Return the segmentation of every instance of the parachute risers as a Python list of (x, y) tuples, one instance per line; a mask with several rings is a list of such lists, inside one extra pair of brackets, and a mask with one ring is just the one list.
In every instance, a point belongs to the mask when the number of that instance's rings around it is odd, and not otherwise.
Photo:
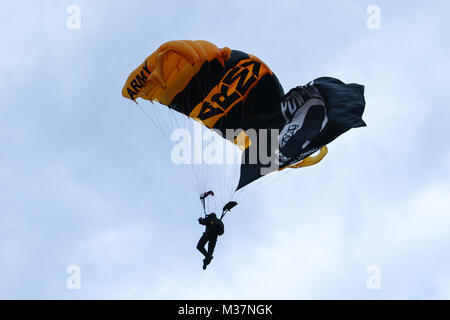
[(214, 193), (211, 189), (210, 191), (203, 193), (200, 195), (200, 199), (203, 200), (210, 195), (213, 196), (214, 196)]
[(200, 195), (200, 199), (203, 207), (205, 216), (206, 216), (205, 200), (209, 195), (214, 196), (214, 192), (211, 190), (206, 192), (205, 192)]
[[(223, 210), (221, 216), (220, 220), (222, 220), (226, 213), (236, 206), (238, 203), (235, 201), (228, 201), (230, 202), (226, 203), (222, 210)], [(214, 196), (214, 192), (211, 190), (206, 192), (205, 192), (200, 195), (200, 198), (204, 212), (205, 216), (206, 216), (205, 200), (209, 195)]]
[(223, 208), (223, 212), (222, 212), (220, 220), (224, 219), (223, 218), (226, 214), (226, 213), (236, 206), (238, 203), (234, 201), (231, 201), (226, 204), (225, 205)]

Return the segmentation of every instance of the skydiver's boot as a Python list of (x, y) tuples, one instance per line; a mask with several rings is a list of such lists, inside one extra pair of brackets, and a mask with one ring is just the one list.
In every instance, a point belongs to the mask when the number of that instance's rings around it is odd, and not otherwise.
[(203, 268), (205, 271), (207, 267), (210, 263), (213, 258), (213, 256), (211, 255), (207, 257), (203, 260)]

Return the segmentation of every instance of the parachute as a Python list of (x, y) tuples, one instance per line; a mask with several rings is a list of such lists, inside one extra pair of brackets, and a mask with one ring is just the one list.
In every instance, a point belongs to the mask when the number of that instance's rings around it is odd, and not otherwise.
[[(321, 77), (301, 86), (291, 89), (286, 95), (276, 76), (266, 64), (253, 55), (226, 47), (220, 49), (212, 43), (202, 40), (178, 40), (164, 43), (130, 74), (122, 90), (123, 96), (137, 103), (136, 99), (140, 98), (165, 105), (172, 111), (184, 115), (200, 124), (206, 129), (215, 131), (221, 138), (231, 143), (241, 152), (239, 178), (233, 192), (242, 188), (270, 173), (308, 166), (318, 163), (328, 152), (326, 145), (351, 128), (365, 126), (362, 116), (365, 107), (364, 94), (364, 86), (357, 84), (347, 84), (337, 79), (329, 77)], [(204, 186), (202, 192), (208, 189)]]

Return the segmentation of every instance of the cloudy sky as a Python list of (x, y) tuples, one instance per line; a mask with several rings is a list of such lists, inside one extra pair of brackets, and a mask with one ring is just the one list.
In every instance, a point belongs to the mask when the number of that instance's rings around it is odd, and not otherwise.
[[(0, 298), (84, 299), (357, 299), (450, 299), (450, 143), (450, 109), (448, 105), (449, 46), (444, 41), (448, 36), (449, 1), (360, 1), (144, 1), (61, 1), (3, 1), (0, 7), (0, 277)], [(121, 89), (129, 73), (163, 42), (175, 39), (202, 39), (257, 55), (276, 73), (286, 91), (322, 75), (366, 85), (366, 127), (352, 130), (329, 145), (329, 155), (317, 166), (289, 172), (245, 199), (226, 217), (226, 234), (219, 239), (213, 262), (206, 272), (201, 269), (202, 257), (194, 247), (203, 230), (196, 220), (202, 213), (198, 198), (182, 168), (171, 163), (170, 149), (160, 133), (135, 104), (121, 97)], [(81, 273), (80, 290), (67, 288), (68, 266), (78, 266)], [(69, 29), (67, 8), (75, 4), (81, 11), (80, 29)], [(369, 29), (367, 8), (375, 4), (381, 11), (380, 29)]]

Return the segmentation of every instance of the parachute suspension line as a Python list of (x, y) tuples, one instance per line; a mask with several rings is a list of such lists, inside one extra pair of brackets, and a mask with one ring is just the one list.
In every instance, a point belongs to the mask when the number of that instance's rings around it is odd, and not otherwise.
[[(145, 116), (149, 119), (164, 138), (169, 146), (170, 147), (171, 145), (170, 140), (167, 135), (161, 124), (161, 121), (156, 116), (156, 121), (149, 115), (143, 107), (136, 102), (136, 103), (141, 111), (143, 112)], [(193, 188), (195, 188), (195, 187), (192, 182), (191, 179), (188, 178)], [(155, 107), (152, 101), (152, 104), (155, 108), (156, 110), (156, 105)], [(187, 171), (186, 174), (188, 177)]]
[[(153, 102), (151, 102), (152, 107), (155, 111), (154, 112), (156, 121), (139, 105), (138, 105), (141, 110), (146, 116), (149, 120), (150, 119), (157, 129), (158, 129), (165, 139), (169, 147), (173, 146), (172, 145), (170, 140), (167, 134), (162, 125), (162, 121), (166, 126), (167, 129), (167, 124), (158, 110), (156, 104), (155, 106)], [(182, 166), (185, 173), (189, 182), (194, 189), (198, 190), (199, 188), (195, 186), (192, 180), (194, 180), (189, 178), (189, 175), (186, 169)]]
[[(240, 172), (236, 170), (238, 165), (235, 157), (232, 158), (232, 162), (228, 164), (227, 157), (229, 157), (228, 152), (231, 152), (234, 157), (235, 148), (238, 148), (234, 144), (226, 139), (226, 130), (224, 129), (228, 127), (228, 115), (225, 115), (225, 117), (222, 117), (219, 122), (217, 127), (221, 130), (220, 131), (225, 133), (221, 144), (222, 150), (222, 159), (223, 163), (221, 164), (217, 173), (218, 181), (221, 182), (219, 186), (220, 188), (220, 204), (224, 205), (223, 204), (231, 200), (233, 194), (235, 190), (235, 186), (233, 184), (235, 175)], [(221, 78), (225, 77), (225, 73), (222, 73), (220, 77)], [(209, 77), (211, 78), (212, 73), (208, 72)], [(233, 145), (229, 145), (230, 142)], [(207, 82), (210, 83), (211, 81)]]
[[(194, 169), (195, 169), (193, 165), (193, 164), (186, 166), (185, 164), (181, 163), (180, 165), (186, 173), (187, 178), (191, 181), (191, 184), (193, 184), (197, 194), (198, 196), (201, 192), (201, 186), (197, 178), (197, 175)], [(167, 125), (173, 130), (175, 127), (173, 118), (174, 119), (175, 117), (174, 112), (171, 107), (170, 109), (169, 107), (168, 113), (170, 122), (170, 126), (169, 124)], [(182, 128), (181, 127), (178, 123), (178, 128)]]
[(202, 205), (205, 217), (206, 217), (205, 201), (205, 199), (204, 198), (200, 198)]
[(231, 210), (226, 210), (222, 212), (220, 219), (221, 221), (223, 219), (228, 211), (229, 211)]
[[(228, 196), (228, 201), (232, 200), (235, 194), (237, 185), (238, 185), (239, 180), (240, 176), (240, 169), (243, 152), (238, 146), (229, 146), (230, 148), (233, 147), (232, 152), (233, 152), (232, 156), (232, 163), (230, 167), (232, 171), (231, 174), (231, 179), (230, 188)], [(228, 142), (231, 143), (233, 142)]]
[[(209, 188), (213, 187), (213, 186), (209, 184), (213, 184), (211, 180), (213, 180), (213, 175), (214, 171), (218, 171), (220, 168), (219, 169), (219, 164), (215, 163), (205, 163), (204, 166), (205, 181), (205, 185), (208, 184), (207, 188)], [(214, 131), (210, 132), (213, 142), (210, 143), (214, 143), (214, 147), (217, 148), (216, 137), (213, 135), (217, 134)], [(204, 128), (202, 125), (202, 129)], [(216, 193), (220, 193), (222, 192), (218, 192)]]
[(208, 200), (207, 207), (207, 211), (210, 212), (211, 212), (210, 207), (210, 203)]
[[(233, 169), (234, 175), (232, 187), (230, 197), (230, 201), (236, 192), (236, 188), (239, 182), (240, 178), (240, 168), (242, 156), (243, 152), (239, 153), (239, 152), (235, 154), (234, 159)], [(241, 157), (238, 157), (238, 153), (240, 156)]]
[[(203, 169), (204, 170), (201, 170), (202, 186), (206, 188), (206, 177), (205, 173), (208, 167), (207, 163), (206, 165), (206, 169), (204, 166)], [(201, 140), (200, 138), (201, 144), (201, 162), (203, 163), (204, 160), (203, 157), (204, 144), (203, 137), (203, 127), (201, 127)]]
[[(198, 179), (198, 174), (196, 170), (195, 165), (194, 163), (191, 163), (186, 170), (190, 171), (192, 174), (192, 181), (193, 179), (196, 183), (198, 196), (199, 195), (205, 190), (202, 190), (202, 186)], [(174, 127), (173, 122), (177, 123), (178, 128), (182, 128), (181, 127), (176, 117), (175, 111), (173, 108), (169, 107), (172, 124), (173, 129)], [(182, 105), (181, 107), (186, 114), (187, 111), (187, 107), (189, 104), (190, 100), (190, 96), (186, 97), (187, 96), (183, 96), (184, 102), (183, 100)], [(185, 120), (186, 119), (182, 117), (182, 121), (184, 122), (184, 127), (188, 129), (190, 128), (190, 122)], [(186, 93), (189, 94), (189, 92)], [(192, 159), (189, 160), (192, 161)]]
[[(197, 183), (198, 187), (198, 193), (199, 195), (203, 192), (208, 188), (207, 184), (207, 180), (205, 176), (205, 170), (204, 165), (194, 163), (189, 166), (192, 172), (194, 179)], [(185, 123), (184, 127), (188, 128), (192, 127), (191, 133), (194, 131), (194, 127), (197, 123), (192, 119), (184, 115), (181, 115), (182, 119), (181, 121)], [(175, 113), (175, 110), (171, 109), (170, 114), (173, 128), (175, 126), (174, 122), (180, 128), (182, 127), (179, 122)], [(203, 136), (203, 127), (201, 127), (202, 131), (202, 138)], [(203, 149), (203, 137), (202, 140), (202, 151)]]
[[(198, 191), (200, 194), (206, 191), (204, 183), (201, 180), (200, 174), (202, 170), (201, 169), (203, 168), (198, 167), (195, 163), (195, 154), (193, 160), (191, 157), (191, 161), (193, 161), (191, 165), (192, 170), (194, 174), (194, 179), (196, 179), (199, 185), (199, 189)], [(186, 111), (190, 109), (186, 107), (190, 105), (192, 100), (191, 91), (187, 89), (186, 95), (183, 96), (184, 102), (183, 100), (183, 104), (187, 109)], [(194, 120), (188, 117), (186, 112), (186, 118), (185, 119), (182, 115), (182, 118), (185, 124), (189, 124), (186, 126), (193, 129), (189, 132), (194, 132), (195, 128), (195, 124)], [(194, 143), (193, 145), (195, 148), (195, 141), (191, 140), (191, 144)], [(174, 115), (175, 121), (176, 119)], [(195, 153), (195, 149), (194, 147), (194, 151)]]
[[(217, 202), (224, 203), (228, 194), (228, 189), (230, 185), (230, 179), (231, 173), (227, 170), (229, 166), (223, 157), (226, 153), (223, 153), (224, 143), (226, 144), (226, 140), (225, 137), (220, 137), (223, 139), (219, 145), (217, 137), (215, 136), (216, 132), (212, 129), (211, 136), (211, 147), (214, 148), (213, 152), (217, 152), (218, 148), (222, 148), (222, 163), (205, 163), (204, 168), (204, 175), (205, 181), (208, 185), (208, 189), (213, 187), (216, 192), (217, 199), (214, 199), (216, 209), (217, 207)], [(212, 80), (211, 63), (208, 61), (205, 76), (206, 79), (200, 77), (196, 79), (197, 83), (196, 89), (198, 87), (199, 93), (204, 97), (212, 89), (207, 87)], [(222, 131), (223, 127), (223, 122), (225, 117), (221, 117), (220, 122), (214, 127)], [(222, 78), (223, 74), (219, 77)]]
[(240, 173), (242, 158), (244, 152), (241, 149), (240, 151), (239, 149), (238, 154), (236, 154), (235, 163), (235, 168), (236, 176), (234, 185), (233, 190), (233, 194), (235, 194), (237, 186), (238, 186), (240, 178), (241, 172)]
[[(240, 190), (238, 197), (240, 197), (243, 193), (244, 195), (244, 199), (250, 194), (256, 193), (260, 188), (266, 181), (268, 177), (262, 177), (255, 183), (250, 185), (248, 189), (246, 191), (245, 188), (241, 189)], [(251, 96), (251, 100), (252, 99), (249, 103), (250, 107), (249, 115), (252, 116), (255, 108), (255, 97)], [(257, 143), (261, 143), (259, 141), (259, 136), (258, 139)]]
[(240, 197), (242, 193), (243, 189), (242, 187), (241, 189), (235, 192), (235, 200), (239, 200), (241, 203)]
[(236, 192), (238, 192), (236, 198), (237, 199), (241, 202), (245, 201), (247, 198), (256, 193), (262, 188), (263, 188), (264, 183), (267, 182), (268, 177), (266, 176), (267, 177), (262, 177), (257, 181), (249, 185), (245, 186), (239, 190)]
[[(240, 202), (244, 201), (248, 198), (277, 181), (281, 179), (281, 178), (289, 172), (286, 169), (290, 168), (295, 169), (313, 165), (321, 161), (326, 155), (328, 150), (326, 146), (322, 146), (318, 155), (314, 156), (310, 156), (297, 163), (283, 168), (271, 173), (279, 173), (275, 175), (274, 174), (274, 178), (267, 182), (269, 176), (260, 178), (256, 185), (250, 189), (247, 189), (251, 191), (246, 194), (244, 198), (240, 200)], [(238, 191), (237, 199), (243, 194), (243, 189)]]
[(204, 212), (205, 217), (206, 215), (206, 211), (210, 212), (209, 209), (209, 204), (205, 199), (210, 196), (214, 196), (214, 192), (211, 190), (206, 192), (205, 192), (200, 195), (200, 198)]
[[(191, 163), (188, 168), (192, 175), (192, 180), (194, 180), (197, 186), (198, 195), (205, 191), (206, 184), (205, 169), (199, 166), (201, 165), (195, 163), (195, 154), (194, 159), (190, 159)], [(172, 128), (175, 128), (175, 123), (178, 128), (194, 129), (189, 131), (194, 132), (195, 121), (183, 113), (181, 122), (183, 122), (184, 126), (181, 126), (174, 109), (170, 107), (169, 114)], [(184, 109), (190, 104), (190, 92), (188, 91), (184, 97), (183, 95), (183, 102), (181, 107)], [(203, 129), (202, 131), (202, 138), (201, 136), (202, 150), (203, 148)], [(196, 142), (191, 140), (194, 144)]]
[(221, 181), (222, 182), (220, 195), (221, 199), (221, 203), (225, 203), (226, 199), (224, 198), (226, 197), (225, 192), (225, 182), (227, 178), (227, 165), (225, 164), (224, 163), (223, 170), (220, 170), (221, 176), (219, 181)]
[[(247, 200), (249, 197), (257, 193), (262, 189), (266, 187), (269, 183), (266, 181), (270, 179), (269, 175), (261, 178), (253, 184), (247, 186), (240, 190), (239, 198), (240, 202)], [(283, 175), (285, 174), (287, 173), (283, 173)], [(240, 197), (243, 196), (243, 198)], [(246, 190), (244, 189), (247, 188)]]
[[(232, 177), (233, 173), (230, 169), (230, 164), (227, 163), (226, 158), (224, 160), (224, 161), (222, 173), (222, 178), (221, 178), (224, 183), (222, 187), (221, 202), (224, 203), (230, 199), (228, 199), (229, 193), (229, 189), (228, 189), (232, 183)], [(227, 141), (225, 141), (225, 148), (227, 147)], [(225, 149), (225, 154), (225, 158), (226, 157), (226, 153), (227, 149)]]
[(266, 181), (268, 177), (266, 176), (265, 176), (250, 184), (245, 186), (237, 191), (236, 193), (236, 197), (235, 198), (239, 200), (241, 202), (250, 194), (256, 193), (256, 189), (257, 191), (263, 183)]
[(169, 144), (170, 144), (169, 140), (165, 133), (155, 120), (151, 117), (150, 116), (140, 105), (136, 102), (139, 108), (145, 115), (154, 125), (160, 132)]
[[(243, 199), (240, 199), (240, 202), (245, 201), (249, 198), (267, 187), (272, 184), (279, 180), (283, 177), (288, 173), (288, 171), (284, 171), (286, 172), (279, 173), (276, 175), (274, 175), (274, 178), (270, 181), (266, 183), (259, 183), (257, 187), (255, 189), (254, 188), (250, 194), (245, 195)], [(265, 177), (261, 178), (264, 180)]]
[[(224, 153), (223, 152), (224, 157), (222, 160), (224, 162), (219, 173), (220, 176), (219, 181), (222, 181), (224, 183), (221, 186), (221, 203), (223, 204), (231, 200), (231, 195), (233, 191), (233, 178), (235, 173), (234, 169), (235, 165), (234, 157), (232, 163), (230, 164), (227, 162), (228, 152), (232, 152), (234, 155), (234, 149), (228, 144), (232, 142), (229, 142), (224, 136), (224, 140), (222, 146)], [(226, 121), (225, 116), (221, 121), (220, 127), (223, 128), (223, 121)]]
[(217, 200), (214, 196), (213, 200), (214, 204), (214, 211), (216, 211), (217, 207)]
[[(240, 176), (240, 167), (242, 160), (243, 154), (246, 152), (243, 149), (238, 160), (237, 155), (236, 153), (236, 158), (234, 159), (233, 166), (233, 174), (234, 172), (233, 179), (233, 187), (231, 190), (229, 197), (230, 201), (235, 195), (235, 199), (239, 198), (239, 197), (243, 190), (239, 190), (237, 194), (236, 193), (236, 188), (239, 182)], [(255, 105), (254, 97), (250, 95), (248, 105), (243, 106), (242, 109), (242, 116), (241, 127), (243, 127), (244, 120), (245, 116), (245, 110), (247, 106), (250, 106), (249, 112), (247, 113), (250, 118), (253, 114), (253, 110)]]
[[(197, 177), (198, 177), (197, 173), (195, 169), (195, 164), (190, 164), (187, 169), (184, 164), (181, 164), (186, 173), (190, 173), (192, 174), (188, 175), (188, 179), (193, 181), (196, 185), (196, 192), (200, 195), (202, 191), (202, 186), (199, 182)], [(169, 108), (169, 118), (171, 122), (170, 125), (171, 128), (175, 128), (175, 122), (178, 128), (182, 128), (176, 118), (175, 111), (171, 108)]]
[[(206, 189), (211, 187), (213, 187), (208, 184), (210, 184), (211, 172), (213, 165), (214, 164), (204, 163), (202, 167), (202, 183), (204, 188)], [(207, 82), (202, 83), (202, 82), (199, 77), (197, 80), (198, 88), (201, 94), (201, 96), (206, 96), (208, 92), (207, 91)], [(203, 132), (205, 127), (203, 124), (201, 127), (201, 139), (202, 149), (201, 147), (202, 156), (201, 154), (202, 163), (205, 161), (204, 156), (204, 145)], [(206, 76), (210, 76), (210, 62), (206, 62), (207, 64), (208, 71)], [(215, 132), (210, 133), (213, 135), (214, 133)]]

